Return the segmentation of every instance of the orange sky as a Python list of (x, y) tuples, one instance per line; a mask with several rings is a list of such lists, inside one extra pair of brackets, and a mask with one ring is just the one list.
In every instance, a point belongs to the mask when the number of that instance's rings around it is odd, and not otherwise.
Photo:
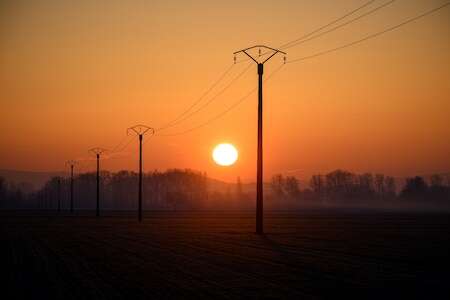
[[(2, 1), (0, 5), (0, 94), (1, 108), (0, 169), (43, 170), (62, 170), (66, 159), (87, 159), (87, 149), (98, 146), (111, 149), (124, 138), (126, 128), (140, 122), (158, 128), (173, 119), (198, 98), (233, 61), (232, 52), (259, 43), (276, 47), (309, 32), (359, 6), (366, 1), (206, 1)], [(324, 56), (284, 66), (264, 87), (264, 130), (265, 178), (278, 172), (303, 178), (341, 168), (357, 172), (382, 172), (396, 177), (450, 171), (450, 6), (437, 13), (370, 41)], [(233, 181), (239, 175), (245, 181), (254, 181), (256, 161), (256, 94), (210, 125), (183, 135), (153, 137), (144, 147), (145, 170), (185, 167), (206, 171), (212, 177)], [(289, 60), (332, 48), (393, 25), (445, 2), (399, 0), (370, 16), (332, 33), (287, 50)], [(257, 85), (256, 66), (252, 66), (233, 86), (198, 114), (161, 134), (179, 133), (202, 123), (224, 110)], [(241, 154), (237, 164), (229, 168), (216, 166), (211, 157), (212, 148), (221, 141), (235, 144)], [(101, 164), (108, 170), (137, 169), (137, 137), (127, 149)], [(227, 84), (246, 64), (238, 64), (211, 95)], [(282, 56), (271, 59), (264, 69), (266, 76), (282, 62)], [(94, 169), (94, 163), (85, 160), (83, 170)], [(386, 2), (379, 0), (363, 11)]]

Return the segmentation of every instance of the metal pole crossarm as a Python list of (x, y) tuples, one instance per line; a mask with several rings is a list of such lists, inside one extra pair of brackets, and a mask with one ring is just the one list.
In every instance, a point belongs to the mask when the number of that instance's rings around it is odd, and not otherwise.
[(256, 48), (263, 48), (267, 49), (284, 54), (286, 55), (286, 53), (278, 49), (273, 48), (263, 45), (257, 45), (250, 47), (234, 52), (233, 54), (238, 54), (240, 52), (244, 52), (248, 50), (250, 50)]
[(74, 166), (78, 164), (78, 161), (74, 160), (70, 160), (66, 161), (65, 165), (68, 166), (72, 166), (72, 165)]
[(147, 132), (152, 135), (155, 133), (155, 129), (151, 127), (144, 125), (140, 125), (137, 125), (127, 128), (127, 135), (129, 135), (131, 131), (138, 135), (143, 135), (147, 133)]
[(99, 147), (94, 147), (96, 148), (92, 148), (88, 150), (88, 152), (93, 154), (96, 155), (100, 155), (108, 151), (107, 149)]

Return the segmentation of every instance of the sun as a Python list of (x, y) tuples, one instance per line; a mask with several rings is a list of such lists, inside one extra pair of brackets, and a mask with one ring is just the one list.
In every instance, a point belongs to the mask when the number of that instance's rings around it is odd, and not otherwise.
[(230, 166), (234, 164), (237, 160), (238, 158), (238, 152), (236, 148), (232, 144), (226, 143), (221, 143), (216, 146), (213, 151), (212, 155), (213, 159), (216, 163), (217, 164), (221, 166)]

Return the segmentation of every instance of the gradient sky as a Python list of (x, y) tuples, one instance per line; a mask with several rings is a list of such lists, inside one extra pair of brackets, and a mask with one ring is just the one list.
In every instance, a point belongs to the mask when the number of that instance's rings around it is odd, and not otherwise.
[[(139, 123), (159, 127), (172, 120), (192, 103), (232, 64), (234, 51), (260, 43), (276, 47), (301, 36), (361, 5), (364, 1), (114, 1), (14, 1), (0, 2), (0, 126), (0, 169), (61, 170), (68, 159), (82, 159), (82, 171), (94, 169), (86, 150), (98, 146), (111, 149), (126, 137), (125, 128)], [(437, 13), (370, 41), (327, 55), (285, 66), (264, 86), (265, 178), (278, 172), (303, 178), (341, 168), (357, 172), (382, 172), (396, 177), (450, 171), (450, 6)], [(151, 137), (144, 150), (145, 169), (190, 168), (205, 171), (212, 177), (232, 181), (239, 175), (245, 181), (254, 181), (256, 170), (256, 93), (238, 107), (209, 125), (184, 135)], [(393, 25), (441, 4), (446, 1), (413, 1), (399, 0), (370, 16), (318, 39), (287, 50), (289, 60), (332, 48)], [(238, 82), (198, 114), (161, 134), (179, 133), (202, 123), (224, 110), (257, 85), (256, 65), (251, 67)], [(101, 162), (107, 170), (137, 169), (137, 137), (123, 152)], [(237, 164), (229, 168), (216, 166), (211, 157), (212, 148), (219, 142), (232, 142), (241, 153)], [(247, 65), (238, 63), (218, 87), (217, 92)], [(264, 67), (266, 76), (282, 62), (282, 56), (273, 59)], [(388, 1), (378, 0), (364, 11)]]

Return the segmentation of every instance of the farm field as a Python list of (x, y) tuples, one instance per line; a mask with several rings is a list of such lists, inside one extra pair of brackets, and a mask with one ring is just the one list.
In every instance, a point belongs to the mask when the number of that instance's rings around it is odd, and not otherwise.
[(146, 212), (144, 220), (140, 225), (132, 213), (110, 213), (97, 219), (89, 213), (71, 216), (29, 212), (0, 212), (0, 261), (3, 291), (16, 298), (43, 299), (78, 299), (205, 298), (284, 298), (305, 299), (355, 297), (375, 299), (387, 299), (396, 298), (449, 299), (450, 291), (449, 277), (450, 271), (450, 215), (435, 213), (353, 213), (341, 211), (307, 211), (303, 212), (267, 212), (265, 222), (266, 235), (262, 236), (254, 234), (254, 212)]

